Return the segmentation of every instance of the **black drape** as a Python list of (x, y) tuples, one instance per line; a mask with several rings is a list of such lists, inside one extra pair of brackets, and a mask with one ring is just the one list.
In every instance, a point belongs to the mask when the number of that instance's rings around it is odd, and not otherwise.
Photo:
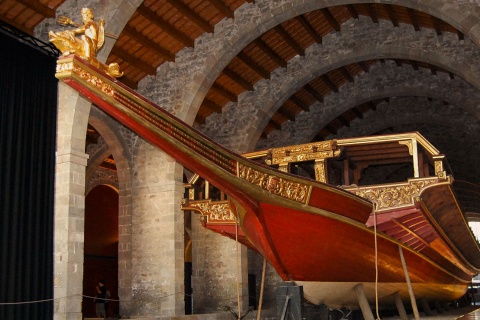
[(7, 35), (0, 32), (0, 151), (0, 319), (53, 319), (53, 301), (22, 304), (4, 304), (53, 299), (53, 217), (57, 92), (57, 81), (54, 76), (56, 59)]

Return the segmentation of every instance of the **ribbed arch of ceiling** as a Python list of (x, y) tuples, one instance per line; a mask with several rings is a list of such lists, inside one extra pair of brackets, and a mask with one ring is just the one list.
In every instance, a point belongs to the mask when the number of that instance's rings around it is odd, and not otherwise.
[[(335, 31), (339, 31), (342, 24), (351, 19), (356, 19), (360, 16), (368, 16), (375, 24), (380, 20), (390, 20), (393, 25), (410, 24), (417, 32), (422, 28), (434, 29), (438, 36), (445, 32), (455, 32), (461, 40), (465, 36), (452, 26), (433, 16), (410, 8), (387, 4), (354, 4), (328, 7), (305, 13), (284, 22), (267, 31), (244, 48), (224, 69), (209, 90), (196, 117), (196, 123), (203, 123), (212, 112), (219, 112), (226, 103), (237, 100), (238, 95), (248, 90), (252, 90), (255, 83), (262, 79), (270, 79), (270, 73), (279, 67), (286, 67), (288, 61), (298, 55), (304, 55), (305, 49), (315, 43), (321, 43), (324, 36)], [(226, 9), (213, 0), (218, 12), (202, 19), (194, 19), (194, 11), (201, 12), (199, 8), (189, 8), (179, 2), (167, 0), (163, 5), (158, 1), (146, 1), (142, 3), (125, 28), (111, 53), (109, 60), (114, 61), (119, 59), (130, 62), (121, 64), (122, 69), (129, 75), (124, 81), (131, 84), (136, 82), (148, 74), (155, 74), (157, 66), (166, 61), (174, 61), (174, 54), (186, 46), (193, 46), (193, 40), (188, 39), (199, 37), (203, 32), (212, 32), (214, 24), (220, 20), (223, 14), (228, 17), (233, 17), (233, 11), (245, 1), (235, 1)], [(322, 101), (325, 96), (332, 92), (337, 92), (339, 87), (347, 82), (351, 82), (357, 74), (368, 71), (369, 66), (377, 61), (371, 60), (348, 65), (324, 74), (307, 84), (295, 94), (290, 97), (272, 118), (262, 134), (264, 137), (273, 130), (279, 129), (284, 122), (294, 119), (299, 112), (308, 110), (309, 105), (317, 101)], [(446, 71), (426, 63), (412, 62), (400, 59), (394, 59), (397, 64), (409, 63), (414, 68), (429, 68), (433, 73)], [(176, 10), (188, 16), (191, 21), (182, 23), (180, 19), (174, 24)], [(157, 57), (157, 61), (142, 62), (147, 53)], [(192, 22), (202, 29), (194, 33), (191, 26)], [(363, 105), (356, 114), (360, 116), (363, 108), (370, 108)], [(170, 43), (167, 49), (162, 43)], [(135, 49), (140, 44), (144, 49)], [(128, 47), (128, 57), (124, 51)], [(203, 24), (199, 21), (210, 21)]]
[[(246, 90), (252, 90), (255, 83), (262, 79), (269, 79), (271, 72), (279, 67), (286, 67), (288, 60), (298, 55), (304, 55), (304, 49), (316, 42), (321, 42), (322, 37), (331, 32), (340, 30), (340, 25), (350, 19), (354, 19), (361, 15), (369, 16), (375, 24), (380, 19), (390, 19), (396, 27), (400, 23), (411, 23), (416, 31), (420, 30), (420, 26), (435, 29), (438, 36), (444, 32), (454, 32), (463, 40), (463, 35), (449, 25), (431, 16), (407, 8), (388, 5), (375, 5), (371, 4), (331, 7), (318, 10), (293, 18), (271, 29), (251, 43), (234, 59), (230, 63), (219, 76), (206, 96), (197, 116), (197, 122), (203, 122), (206, 117), (213, 112), (220, 112), (223, 105), (230, 101), (236, 101), (237, 96)], [(339, 88), (347, 82), (353, 82), (356, 75), (368, 72), (371, 65), (385, 60), (374, 59), (365, 61), (359, 61), (330, 71), (309, 82), (288, 98), (272, 117), (262, 133), (264, 139), (271, 131), (281, 129), (281, 125), (287, 121), (294, 120), (296, 115), (303, 111), (307, 111), (311, 105), (317, 102), (322, 102), (327, 95), (338, 92)], [(363, 113), (375, 108), (376, 101), (353, 108), (349, 114), (340, 116), (336, 122), (345, 125), (356, 118), (361, 117)], [(432, 74), (439, 72), (446, 72), (453, 78), (453, 74), (446, 70), (425, 62), (402, 59), (392, 59), (397, 65), (410, 64), (416, 71), (420, 68), (430, 69)], [(303, 32), (297, 32), (295, 38), (287, 36), (290, 29), (294, 29), (298, 31), (299, 27), (291, 27), (298, 23), (304, 28)], [(250, 68), (239, 78), (241, 71), (246, 65)], [(245, 86), (245, 80), (250, 84)], [(307, 28), (312, 25), (312, 29)]]
[[(208, 93), (198, 113), (196, 121), (201, 122), (213, 112), (220, 112), (223, 105), (230, 101), (236, 101), (236, 97), (246, 90), (252, 90), (254, 84), (262, 79), (269, 79), (271, 72), (279, 67), (286, 67), (288, 61), (298, 55), (304, 55), (305, 49), (316, 42), (320, 44), (322, 37), (334, 31), (340, 31), (340, 25), (350, 19), (363, 15), (370, 16), (375, 23), (380, 19), (387, 19), (391, 15), (393, 24), (413, 22), (415, 30), (419, 30), (420, 13), (408, 8), (386, 5), (370, 5), (359, 5), (332, 7), (317, 10), (291, 19), (269, 30), (246, 47), (231, 61), (217, 79)], [(285, 121), (294, 119), (296, 113), (307, 110), (312, 101), (322, 101), (325, 96), (332, 92), (337, 92), (339, 87), (346, 82), (351, 82), (356, 75), (362, 72), (367, 72), (370, 65), (377, 61), (373, 60), (349, 65), (332, 71), (305, 85), (303, 89), (306, 102), (294, 94), (287, 105), (283, 106), (265, 129), (264, 134), (268, 134), (271, 130), (278, 129)], [(445, 32), (456, 32), (463, 38), (462, 34), (449, 25), (433, 17), (422, 13), (422, 27), (435, 28), (438, 34)], [(437, 68), (428, 64), (413, 64), (414, 68), (424, 67), (429, 68), (435, 73)], [(296, 36), (290, 36), (289, 30), (297, 30)], [(428, 24), (429, 20), (437, 22), (435, 26)], [(397, 64), (406, 63), (398, 58)], [(416, 17), (409, 21), (406, 17)]]
[[(285, 139), (280, 132), (276, 133), (269, 139), (261, 142), (256, 148), (261, 148), (275, 146), (280, 139), (285, 144), (300, 143), (321, 139), (332, 131), (326, 130), (322, 131), (329, 123), (339, 122), (338, 127), (345, 126), (345, 122), (337, 117), (352, 112), (357, 114), (356, 107), (365, 107), (369, 110), (374, 110), (373, 106), (396, 96), (422, 96), (432, 99), (440, 99), (457, 106), (469, 113), (471, 117), (477, 120), (480, 119), (475, 101), (480, 99), (479, 89), (461, 78), (463, 77), (456, 76), (452, 79), (449, 73), (444, 73), (440, 76), (435, 76), (429, 71), (422, 69), (416, 71), (408, 66), (399, 67), (392, 61), (388, 61), (384, 64), (380, 62), (371, 66), (371, 72), (358, 75), (356, 81), (349, 90), (342, 90), (335, 97), (334, 101), (328, 100), (326, 105), (320, 104), (314, 105), (309, 113), (301, 113), (297, 122), (288, 122), (282, 129), (291, 138)], [(303, 141), (297, 141), (292, 138), (297, 130), (302, 130)], [(386, 83), (380, 90), (374, 83), (382, 82)], [(404, 79), (416, 79), (411, 83)], [(262, 112), (267, 113), (269, 105)], [(348, 92), (356, 92), (353, 96)], [(290, 93), (286, 93), (285, 97), (290, 96)], [(358, 116), (351, 121), (361, 118)], [(287, 82), (284, 86), (290, 86)], [(274, 102), (270, 102), (273, 107)], [(304, 129), (294, 129), (298, 127)]]
[[(395, 72), (394, 68), (407, 68), (411, 74), (406, 78), (418, 78), (421, 71), (424, 78), (431, 77), (431, 80), (425, 80), (424, 83), (438, 83), (436, 89), (426, 85), (422, 85), (417, 88), (414, 86), (407, 86), (409, 81), (405, 81), (405, 77), (401, 81), (397, 79), (396, 88), (392, 88), (384, 86), (380, 91), (378, 88), (364, 88), (360, 87), (354, 90), (356, 93), (354, 97), (348, 97), (340, 98), (343, 102), (341, 106), (334, 111), (337, 113), (329, 113), (324, 111), (321, 118), (318, 122), (317, 132), (311, 132), (311, 140), (321, 140), (327, 135), (335, 131), (344, 126), (348, 126), (350, 122), (363, 117), (363, 114), (375, 110), (377, 105), (383, 101), (388, 99), (390, 95), (413, 95), (444, 99), (451, 102), (459, 102), (451, 100), (464, 93), (466, 97), (471, 97), (478, 96), (478, 89), (473, 86), (454, 73), (444, 70), (440, 72), (433, 73), (429, 70), (422, 68), (409, 67), (412, 65), (423, 65), (424, 63), (420, 61), (410, 60), (404, 60), (401, 66), (392, 59), (385, 59), (384, 61), (374, 60), (368, 60), (375, 62), (368, 66), (375, 69), (382, 68), (385, 72)], [(465, 108), (475, 117), (479, 117), (476, 106), (468, 100), (458, 104)], [(294, 96), (297, 92), (301, 92), (305, 86), (301, 84), (303, 80), (299, 78), (295, 80), (301, 86), (298, 90), (294, 88), (293, 93), (286, 92), (285, 97), (277, 100), (279, 101), (288, 101), (287, 97)], [(441, 84), (442, 79), (450, 79), (445, 82), (451, 81), (450, 85), (454, 84), (463, 90), (459, 92), (448, 92), (453, 88)], [(369, 76), (370, 72), (356, 75), (356, 81)], [(363, 57), (356, 57), (354, 54), (349, 57), (345, 57), (345, 60), (358, 58), (360, 62)], [(392, 79), (386, 78), (385, 81), (393, 85)], [(319, 101), (315, 101), (310, 107), (315, 106)], [(313, 70), (306, 76), (312, 76)], [(309, 83), (319, 78), (314, 78), (314, 80), (307, 80)], [(284, 122), (284, 124), (295, 125), (288, 122)], [(308, 117), (315, 117), (312, 113)], [(337, 69), (326, 72), (335, 72)], [(436, 70), (442, 69), (436, 66)], [(339, 94), (342, 94), (342, 90), (339, 90)], [(268, 118), (262, 121), (267, 122)], [(290, 85), (286, 82), (285, 86)], [(327, 103), (331, 106), (332, 102)], [(269, 112), (264, 110), (265, 114)], [(277, 102), (269, 102), (274, 104)], [(266, 123), (259, 126), (266, 125)]]
[[(325, 137), (326, 140), (356, 136), (363, 136), (387, 133), (392, 131), (391, 127), (402, 125), (417, 123), (437, 125), (454, 128), (458, 131), (464, 132), (474, 141), (476, 137), (480, 136), (480, 120), (461, 107), (456, 105), (459, 101), (452, 103), (442, 99), (433, 98), (429, 96), (395, 96), (389, 95), (388, 97), (374, 100), (379, 101), (376, 111), (367, 113), (364, 118), (360, 118), (350, 123), (350, 126), (341, 128), (337, 133), (331, 133)], [(470, 146), (465, 146), (468, 150)]]

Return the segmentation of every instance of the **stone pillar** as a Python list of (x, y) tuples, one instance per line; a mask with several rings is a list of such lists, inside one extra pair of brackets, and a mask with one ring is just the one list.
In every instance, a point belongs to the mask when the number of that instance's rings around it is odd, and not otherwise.
[(54, 242), (54, 306), (54, 320), (82, 320), (81, 312), (83, 277), (84, 243), (85, 174), (88, 156), (85, 152), (85, 140), (90, 104), (75, 91), (64, 84), (59, 82), (59, 91), (57, 125), (57, 140), (55, 190), (55, 219)]
[(184, 215), (180, 208), (180, 202), (183, 197), (183, 168), (172, 159), (160, 150), (145, 142), (141, 142), (138, 154), (135, 160), (132, 185), (132, 289), (131, 318), (145, 318), (184, 315), (184, 310)]
[(247, 248), (239, 243), (238, 248), (235, 241), (212, 231), (205, 229), (201, 224), (199, 216), (195, 214), (192, 218), (192, 275), (193, 297), (193, 313), (197, 314), (208, 313), (213, 313), (223, 311), (225, 307), (229, 307), (238, 314), (238, 295), (240, 295), (240, 304), (241, 314), (244, 314), (248, 309), (248, 267)]

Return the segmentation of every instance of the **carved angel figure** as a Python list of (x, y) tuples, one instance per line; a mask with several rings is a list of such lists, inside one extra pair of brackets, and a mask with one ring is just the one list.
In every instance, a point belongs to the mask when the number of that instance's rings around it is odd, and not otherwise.
[[(103, 46), (105, 38), (105, 32), (104, 27), (105, 23), (104, 19), (99, 19), (98, 25), (94, 20), (94, 16), (93, 11), (89, 8), (83, 8), (81, 12), (84, 25), (77, 24), (67, 17), (59, 17), (58, 22), (64, 25), (72, 25), (76, 27), (76, 29), (57, 32), (49, 31), (49, 41), (53, 43), (65, 56), (72, 54), (75, 54), (84, 59), (101, 68), (112, 76), (119, 77), (123, 75), (117, 63), (113, 63), (107, 66), (99, 62), (96, 58), (98, 50)], [(82, 34), (80, 38), (75, 35)]]

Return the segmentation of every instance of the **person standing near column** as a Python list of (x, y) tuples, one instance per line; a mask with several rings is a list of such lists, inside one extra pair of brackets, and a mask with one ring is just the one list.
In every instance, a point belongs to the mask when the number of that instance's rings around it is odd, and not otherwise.
[(96, 288), (97, 293), (95, 301), (96, 307), (96, 313), (97, 317), (101, 317), (106, 318), (106, 310), (105, 306), (107, 291), (104, 280), (99, 280), (98, 284)]

